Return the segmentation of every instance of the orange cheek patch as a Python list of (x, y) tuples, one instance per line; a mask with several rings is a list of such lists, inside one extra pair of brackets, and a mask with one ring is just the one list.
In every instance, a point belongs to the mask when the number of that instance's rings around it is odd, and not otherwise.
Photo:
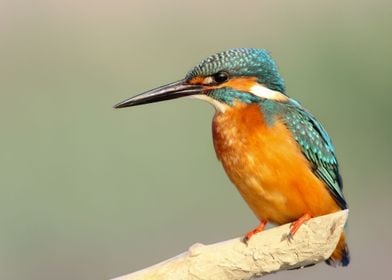
[[(222, 84), (218, 85), (211, 85), (211, 88), (217, 88), (230, 87), (238, 90), (245, 91), (249, 92), (252, 87), (258, 84), (255, 77), (240, 77), (238, 78), (233, 78), (226, 82)], [(187, 83), (194, 84), (203, 84), (208, 85), (210, 81), (210, 77), (197, 76), (193, 78)]]
[(230, 87), (237, 90), (248, 92), (250, 92), (250, 89), (254, 86), (258, 84), (255, 77), (240, 77), (238, 78), (233, 78), (226, 82), (214, 88)]

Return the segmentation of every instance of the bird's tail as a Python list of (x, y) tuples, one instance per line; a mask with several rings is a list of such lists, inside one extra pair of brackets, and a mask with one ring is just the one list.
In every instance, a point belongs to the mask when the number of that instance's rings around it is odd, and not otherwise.
[(350, 262), (350, 256), (348, 247), (345, 240), (345, 236), (343, 232), (342, 234), (335, 250), (330, 257), (326, 262), (328, 265), (335, 266), (347, 266)]

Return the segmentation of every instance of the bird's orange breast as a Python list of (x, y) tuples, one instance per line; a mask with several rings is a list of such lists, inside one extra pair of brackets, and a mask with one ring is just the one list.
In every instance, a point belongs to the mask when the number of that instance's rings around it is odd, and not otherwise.
[(218, 159), (222, 162), (226, 172), (252, 210), (260, 220), (264, 219), (280, 224), (294, 221), (306, 213), (316, 216), (338, 211), (339, 208), (324, 184), (312, 171), (309, 163), (301, 151), (291, 133), (282, 121), (278, 119), (272, 124), (267, 124), (258, 104), (247, 105), (242, 103), (236, 103), (235, 106), (229, 108), (223, 113), (216, 113), (213, 122), (213, 131), (214, 145)]

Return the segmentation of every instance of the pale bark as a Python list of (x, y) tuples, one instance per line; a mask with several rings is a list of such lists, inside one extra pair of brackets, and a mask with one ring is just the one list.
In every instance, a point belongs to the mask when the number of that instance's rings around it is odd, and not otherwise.
[(196, 244), (190, 247), (187, 252), (145, 269), (117, 278), (112, 280), (136, 280), (143, 279), (202, 280), (213, 279), (217, 280), (236, 279), (250, 279), (256, 276), (262, 276), (270, 273), (304, 266), (317, 263), (327, 259), (332, 253), (336, 246), (345, 224), (348, 214), (348, 209), (339, 212), (311, 219), (300, 227), (292, 240), (288, 240), (289, 224), (284, 225), (267, 230), (253, 236), (247, 245), (238, 238), (209, 245)]

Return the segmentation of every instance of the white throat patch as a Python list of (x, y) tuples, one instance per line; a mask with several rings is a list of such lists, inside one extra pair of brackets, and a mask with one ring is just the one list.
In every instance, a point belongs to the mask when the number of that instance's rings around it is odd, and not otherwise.
[(227, 105), (216, 100), (204, 94), (200, 94), (196, 95), (192, 95), (188, 97), (192, 98), (202, 100), (207, 102), (214, 106), (214, 107), (216, 110), (217, 111), (223, 113), (229, 108), (229, 105)]

